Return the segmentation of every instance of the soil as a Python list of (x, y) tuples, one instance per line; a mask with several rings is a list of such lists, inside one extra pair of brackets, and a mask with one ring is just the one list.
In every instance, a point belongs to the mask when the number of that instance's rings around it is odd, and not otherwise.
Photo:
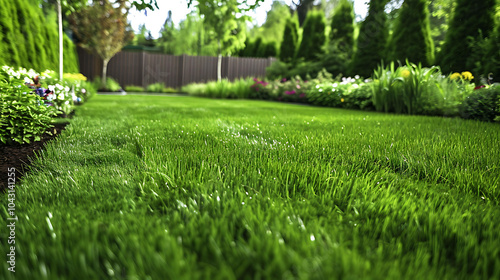
[(29, 144), (20, 144), (6, 145), (0, 142), (0, 192), (4, 192), (7, 188), (8, 184), (8, 173), (9, 168), (15, 168), (16, 170), (15, 178), (16, 184), (29, 169), (28, 167), (34, 157), (35, 153), (39, 152), (43, 148), (45, 143), (57, 137), (65, 128), (68, 123), (58, 123), (51, 129), (52, 135), (47, 134), (43, 135), (41, 141), (33, 142)]

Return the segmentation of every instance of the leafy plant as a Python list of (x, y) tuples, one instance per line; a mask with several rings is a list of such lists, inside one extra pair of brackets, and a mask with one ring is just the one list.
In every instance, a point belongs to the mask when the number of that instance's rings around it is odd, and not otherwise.
[(43, 101), (38, 95), (30, 93), (31, 89), (24, 85), (24, 81), (13, 77), (8, 76), (5, 72), (0, 72), (0, 138), (1, 142), (8, 144), (15, 142), (22, 144), (40, 140), (42, 135), (52, 126), (52, 118), (56, 115), (54, 107), (44, 105)]

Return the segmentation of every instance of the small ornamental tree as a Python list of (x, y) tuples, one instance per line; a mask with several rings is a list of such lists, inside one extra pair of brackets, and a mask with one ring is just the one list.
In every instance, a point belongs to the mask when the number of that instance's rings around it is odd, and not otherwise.
[(303, 34), (302, 38), (297, 55), (298, 58), (303, 58), (310, 61), (317, 60), (319, 56), (323, 53), (323, 47), (326, 41), (326, 37), (325, 32), (326, 22), (324, 14), (322, 11), (310, 10), (307, 16), (303, 26)]
[(279, 57), (281, 61), (285, 62), (289, 62), (293, 60), (295, 56), (297, 50), (298, 38), (298, 25), (296, 17), (291, 17), (286, 20), (283, 36), (283, 39), (280, 48), (280, 52)]
[(461, 0), (457, 0), (455, 10), (450, 22), (448, 31), (445, 38), (445, 41), (438, 56), (438, 61), (444, 73), (459, 72), (474, 69), (474, 61), (467, 61), (468, 56), (472, 51), (472, 46), (467, 43), (467, 38), (475, 40), (481, 36), (485, 38), (489, 36), (494, 27), (494, 20), (493, 16), (495, 12), (496, 0), (485, 0), (479, 1)]
[(240, 8), (241, 3), (236, 0), (198, 0), (198, 7), (201, 15), (203, 15), (205, 24), (213, 29), (213, 36), (217, 43), (218, 48), (217, 79), (219, 81), (221, 80), (222, 58), (222, 54), (230, 54), (242, 48), (244, 44), (245, 38), (244, 33), (239, 30), (240, 29), (239, 22), (246, 22), (247, 17), (239, 15), (241, 11)]
[(372, 75), (374, 69), (384, 60), (386, 53), (386, 46), (388, 37), (387, 22), (387, 17), (384, 10), (387, 0), (371, 0), (369, 6), (368, 15), (361, 25), (357, 41), (357, 49), (353, 57), (350, 69), (351, 74), (356, 74), (364, 77), (368, 77)]
[(102, 84), (101, 87), (105, 89), (107, 74), (107, 67), (109, 60), (125, 46), (133, 37), (133, 33), (129, 27), (127, 21), (128, 10), (125, 1), (121, 1), (115, 8), (109, 0), (100, 0), (92, 2), (92, 5), (83, 8), (72, 14), (70, 19), (71, 23), (71, 27), (75, 34), (80, 40), (80, 46), (97, 55), (103, 60), (102, 76), (101, 80)]
[(407, 58), (410, 62), (417, 63), (421, 63), (425, 66), (431, 66), (434, 62), (434, 44), (431, 35), (429, 21), (429, 15), (426, 0), (405, 0), (403, 4), (395, 26), (390, 45), (391, 49), (391, 53), (390, 58), (395, 61), (398, 60), (404, 62)]

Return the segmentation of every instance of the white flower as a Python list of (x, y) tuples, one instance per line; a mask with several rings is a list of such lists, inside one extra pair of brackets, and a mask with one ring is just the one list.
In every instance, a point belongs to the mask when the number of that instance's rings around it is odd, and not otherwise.
[(35, 70), (31, 69), (27, 71), (27, 75), (32, 78), (36, 77), (37, 75), (38, 77), (38, 74)]
[(53, 85), (49, 85), (48, 88), (50, 91), (54, 91), (55, 90), (55, 86)]
[(355, 77), (354, 77), (356, 80), (360, 78), (360, 76), (359, 75), (355, 75)]
[(337, 87), (338, 85), (338, 83), (334, 83), (333, 86), (333, 87)]
[(62, 100), (66, 99), (65, 98), (64, 94), (62, 93), (58, 95), (57, 98), (57, 99)]
[(360, 86), (357, 84), (353, 84), (354, 89), (355, 88), (358, 88)]
[(25, 77), (24, 80), (25, 83), (31, 83), (31, 79), (27, 77)]

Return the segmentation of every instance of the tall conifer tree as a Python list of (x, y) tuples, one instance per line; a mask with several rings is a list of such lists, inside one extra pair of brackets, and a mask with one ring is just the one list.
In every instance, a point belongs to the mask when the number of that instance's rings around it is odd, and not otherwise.
[(291, 17), (287, 19), (283, 35), (283, 39), (280, 48), (280, 52), (279, 57), (281, 61), (285, 62), (289, 62), (293, 60), (297, 49), (298, 39), (298, 25), (296, 17)]
[(326, 22), (324, 12), (316, 10), (310, 10), (307, 16), (303, 26), (303, 34), (302, 38), (297, 55), (298, 58), (303, 58), (306, 60), (317, 60), (319, 56), (323, 53), (323, 47), (326, 41), (326, 37), (325, 32)]
[(354, 30), (354, 13), (352, 3), (346, 0), (342, 0), (339, 5), (334, 12), (331, 22), (331, 27), (329, 35), (330, 45), (336, 45), (340, 51), (345, 52), (350, 56), (352, 53), (354, 45), (354, 40), (353, 36)]
[(463, 0), (457, 0), (457, 4), (446, 35), (445, 41), (438, 58), (439, 63), (444, 73), (452, 72), (471, 71), (474, 67), (473, 61), (467, 61), (468, 55), (472, 52), (472, 48), (467, 42), (468, 37), (475, 41), (481, 35), (484, 37), (488, 37), (493, 29), (494, 25), (494, 20), (493, 16), (495, 11), (496, 4), (496, 0), (483, 0), (479, 1)]
[(393, 60), (398, 60), (404, 63), (406, 59), (414, 63), (421, 63), (426, 66), (431, 66), (434, 62), (434, 44), (431, 36), (429, 20), (429, 12), (427, 6), (426, 0), (405, 0), (402, 7), (395, 26), (390, 45), (391, 49), (391, 53), (390, 58)]
[(354, 55), (350, 69), (351, 74), (356, 74), (364, 77), (368, 77), (372, 75), (373, 71), (386, 57), (386, 46), (388, 38), (387, 21), (387, 17), (384, 10), (387, 0), (371, 0), (369, 4), (369, 10), (366, 18), (361, 25), (357, 41), (357, 49)]

